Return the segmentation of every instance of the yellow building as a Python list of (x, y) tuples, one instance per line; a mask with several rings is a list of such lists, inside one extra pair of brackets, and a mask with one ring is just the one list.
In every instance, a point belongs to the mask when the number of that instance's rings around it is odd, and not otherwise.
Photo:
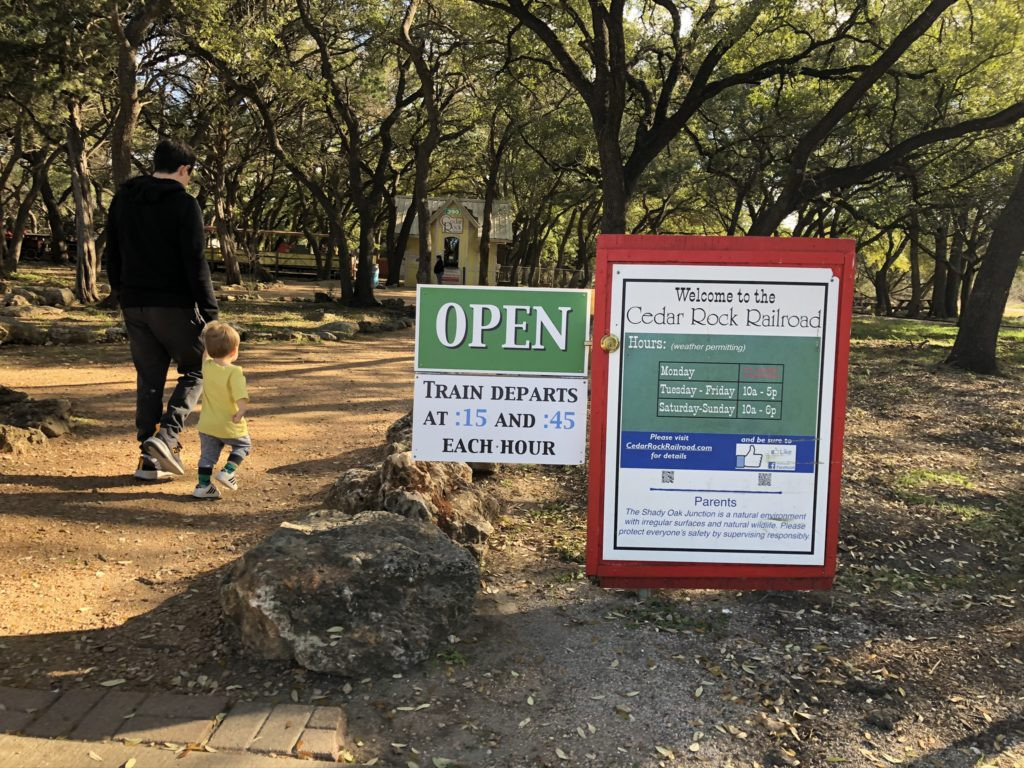
[[(430, 215), (428, 231), (432, 282), (434, 277), (433, 268), (438, 256), (442, 256), (445, 267), (443, 282), (447, 284), (480, 285), (480, 242), (484, 204), (483, 200), (458, 197), (428, 198), (427, 204)], [(496, 285), (498, 248), (499, 244), (508, 244), (512, 238), (512, 216), (510, 203), (495, 200), (492, 211), (487, 284)], [(402, 273), (406, 286), (416, 286), (419, 254), (418, 215), (413, 221), (403, 261)], [(412, 196), (397, 196), (396, 200), (397, 216), (396, 227), (400, 227), (412, 203)]]

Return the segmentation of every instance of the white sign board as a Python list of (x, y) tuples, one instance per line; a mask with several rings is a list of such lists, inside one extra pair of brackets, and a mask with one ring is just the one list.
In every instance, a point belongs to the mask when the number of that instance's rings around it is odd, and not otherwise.
[(830, 269), (777, 267), (622, 264), (614, 267), (611, 290), (610, 333), (622, 339), (619, 352), (609, 357), (603, 559), (625, 561), (797, 565), (824, 564), (839, 282)]
[(426, 374), (416, 374), (415, 383), (412, 453), (415, 460), (547, 464), (582, 464), (585, 459), (588, 380), (579, 378)]

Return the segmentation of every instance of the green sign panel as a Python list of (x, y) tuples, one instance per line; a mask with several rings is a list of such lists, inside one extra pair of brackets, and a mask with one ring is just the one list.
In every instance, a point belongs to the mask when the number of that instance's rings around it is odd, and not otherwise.
[(417, 292), (416, 347), (415, 367), (417, 371), (478, 372), (522, 374), (554, 374), (584, 377), (587, 373), (587, 341), (589, 333), (589, 290), (429, 286), (420, 285)]

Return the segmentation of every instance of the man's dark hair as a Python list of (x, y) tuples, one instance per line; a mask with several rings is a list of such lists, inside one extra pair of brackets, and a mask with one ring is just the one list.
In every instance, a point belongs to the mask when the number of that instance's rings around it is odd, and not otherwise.
[(182, 164), (192, 169), (196, 163), (196, 153), (188, 144), (174, 139), (163, 139), (157, 145), (154, 151), (153, 160), (154, 172), (175, 173)]

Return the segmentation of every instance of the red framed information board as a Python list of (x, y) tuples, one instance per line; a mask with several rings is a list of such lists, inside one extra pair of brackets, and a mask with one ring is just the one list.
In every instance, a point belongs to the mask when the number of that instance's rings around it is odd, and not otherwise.
[(854, 241), (789, 238), (608, 235), (598, 237), (593, 351), (587, 574), (607, 587), (664, 588), (822, 589), (831, 587), (835, 572), (855, 250)]

